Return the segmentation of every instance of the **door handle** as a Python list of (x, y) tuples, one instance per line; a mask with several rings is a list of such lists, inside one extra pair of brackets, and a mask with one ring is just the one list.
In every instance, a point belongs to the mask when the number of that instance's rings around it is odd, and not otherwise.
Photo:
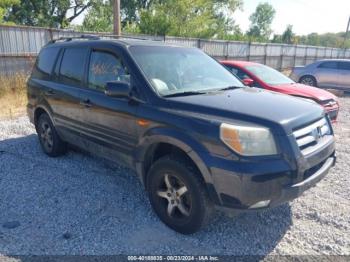
[(89, 99), (85, 99), (80, 101), (80, 105), (81, 105), (88, 108), (92, 106), (91, 101)]

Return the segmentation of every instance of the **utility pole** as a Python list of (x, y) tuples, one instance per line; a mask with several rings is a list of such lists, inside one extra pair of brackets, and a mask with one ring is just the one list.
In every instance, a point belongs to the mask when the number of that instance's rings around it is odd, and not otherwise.
[(113, 26), (113, 34), (119, 36), (121, 35), (121, 30), (120, 13), (120, 0), (114, 0), (113, 7), (113, 19), (114, 17)]
[(348, 22), (347, 27), (344, 38), (343, 48), (345, 48), (346, 43), (348, 36), (350, 25), (350, 16)]

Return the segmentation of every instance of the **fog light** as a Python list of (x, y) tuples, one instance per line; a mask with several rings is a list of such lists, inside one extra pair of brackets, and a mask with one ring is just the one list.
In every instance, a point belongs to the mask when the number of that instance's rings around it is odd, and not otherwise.
[(269, 205), (270, 201), (271, 200), (263, 200), (265, 201), (260, 201), (250, 206), (249, 209), (252, 209), (265, 207)]

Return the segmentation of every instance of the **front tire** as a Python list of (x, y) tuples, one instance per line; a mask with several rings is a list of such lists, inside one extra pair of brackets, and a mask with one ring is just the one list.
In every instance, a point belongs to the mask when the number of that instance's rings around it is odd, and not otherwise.
[(299, 83), (306, 85), (311, 86), (317, 87), (317, 83), (316, 79), (312, 76), (306, 75), (308, 76), (304, 76), (300, 78)]
[(65, 142), (61, 140), (57, 133), (55, 128), (49, 116), (45, 113), (44, 113), (39, 116), (39, 118), (36, 127), (36, 129), (41, 147), (46, 154), (51, 157), (56, 157), (64, 154), (67, 150), (67, 146)]
[(214, 210), (213, 205), (209, 198), (204, 185), (199, 176), (193, 169), (191, 165), (187, 165), (180, 159), (170, 156), (165, 156), (155, 162), (152, 166), (147, 177), (147, 186), (150, 202), (155, 212), (158, 216), (167, 226), (180, 233), (185, 234), (191, 234), (199, 231), (201, 227), (207, 224)]

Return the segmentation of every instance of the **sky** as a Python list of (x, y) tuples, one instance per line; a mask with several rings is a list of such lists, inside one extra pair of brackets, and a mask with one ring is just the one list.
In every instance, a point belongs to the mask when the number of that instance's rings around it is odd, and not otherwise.
[(243, 11), (238, 11), (234, 13), (234, 18), (243, 31), (246, 31), (249, 27), (250, 22), (249, 17), (255, 10), (256, 6), (261, 2), (268, 2), (275, 8), (276, 12), (272, 27), (273, 33), (281, 34), (285, 29), (288, 24), (293, 25), (293, 31), (299, 35), (305, 35), (313, 32), (320, 33), (345, 31), (350, 14), (350, 0), (243, 0)]
[[(248, 30), (250, 22), (248, 17), (254, 12), (257, 5), (261, 2), (268, 2), (275, 8), (276, 12), (272, 27), (273, 32), (280, 35), (285, 29), (288, 24), (293, 25), (293, 31), (299, 35), (305, 35), (313, 32), (320, 33), (345, 31), (350, 14), (350, 0), (243, 0), (243, 11), (238, 11), (234, 13), (234, 19), (244, 32)], [(74, 20), (72, 24), (81, 24), (84, 18), (85, 13)]]

